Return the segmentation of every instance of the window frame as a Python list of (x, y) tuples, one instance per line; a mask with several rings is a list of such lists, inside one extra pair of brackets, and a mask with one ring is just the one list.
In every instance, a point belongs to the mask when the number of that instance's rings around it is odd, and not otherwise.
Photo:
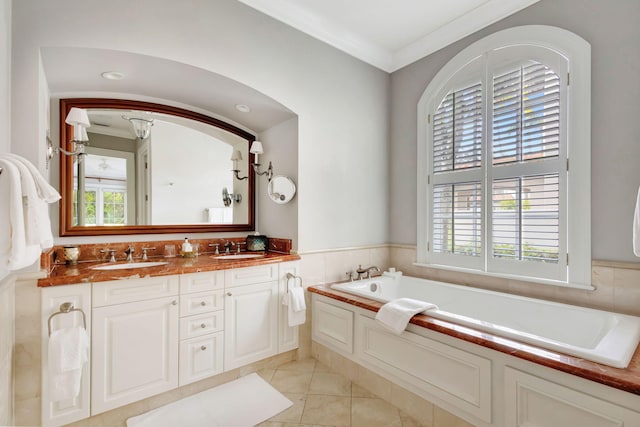
[[(453, 57), (433, 78), (420, 98), (417, 110), (418, 115), (417, 224), (417, 265), (467, 272), (498, 277), (503, 277), (568, 287), (591, 288), (591, 233), (590, 170), (591, 157), (590, 128), (591, 104), (591, 57), (589, 43), (573, 33), (557, 27), (530, 25), (502, 30), (477, 41)], [(487, 68), (488, 61), (504, 58), (503, 63), (529, 59), (524, 53), (547, 50), (566, 59), (567, 76), (559, 75), (560, 79), (566, 79), (566, 142), (560, 151), (565, 150), (559, 162), (566, 162), (567, 168), (565, 188), (572, 190), (560, 195), (561, 201), (566, 207), (561, 216), (572, 219), (561, 224), (561, 245), (565, 245), (559, 265), (560, 271), (543, 277), (535, 276), (536, 268), (514, 273), (514, 270), (499, 271), (488, 271), (488, 264), (496, 265), (490, 255), (490, 225), (487, 221), (487, 210), (492, 204), (485, 193), (491, 184), (484, 185), (482, 191), (482, 255), (480, 262), (459, 262), (463, 256), (432, 252), (431, 192), (437, 181), (433, 171), (431, 123), (426, 118), (432, 117), (440, 102), (449, 91), (458, 89), (466, 81), (483, 80), (483, 102), (491, 92), (493, 71), (501, 67)], [(489, 138), (491, 124), (487, 121), (491, 116), (485, 110), (483, 128), (483, 162), (491, 161)], [(482, 167), (482, 182), (491, 182), (492, 177), (485, 174), (488, 168)], [(522, 52), (516, 59), (505, 53), (516, 49)], [(457, 180), (461, 182), (468, 181), (462, 172)], [(558, 170), (564, 174), (562, 165)]]

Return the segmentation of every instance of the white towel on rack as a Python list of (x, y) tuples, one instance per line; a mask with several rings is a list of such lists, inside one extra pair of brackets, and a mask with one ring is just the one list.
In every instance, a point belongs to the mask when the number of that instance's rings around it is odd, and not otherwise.
[(13, 153), (6, 153), (2, 155), (21, 163), (26, 166), (31, 174), (36, 186), (38, 197), (48, 203), (53, 203), (61, 199), (61, 196), (58, 191), (49, 184), (35, 166), (35, 165), (23, 157)]
[(282, 304), (287, 306), (288, 325), (291, 327), (306, 323), (306, 305), (305, 301), (304, 290), (302, 286), (292, 286), (283, 297)]
[(75, 398), (79, 393), (83, 367), (88, 360), (89, 339), (85, 329), (79, 326), (77, 327), (59, 329), (52, 332), (49, 338), (48, 349), (48, 362), (50, 394), (50, 398), (53, 402)]
[(21, 162), (8, 157), (6, 159), (14, 164), (20, 172), (20, 176), (24, 219), (27, 244), (31, 245), (36, 244), (44, 248), (52, 247), (53, 240), (48, 212), (48, 206), (46, 202), (39, 197), (33, 176), (27, 167)]
[(14, 162), (0, 155), (0, 167), (4, 168), (0, 179), (0, 216), (0, 236), (5, 237), (0, 240), (0, 262), (9, 270), (17, 270), (31, 265), (38, 259), (41, 252), (41, 246), (27, 243), (25, 218), (23, 206), (22, 189), (20, 171)]
[(10, 270), (15, 270), (29, 266), (38, 260), (42, 249), (50, 248), (53, 244), (53, 238), (48, 208), (48, 203), (57, 201), (60, 197), (56, 190), (48, 184), (32, 163), (17, 155), (9, 153), (0, 154), (0, 166), (7, 170), (6, 177), (0, 178), (0, 199), (7, 202), (0, 210), (0, 235), (11, 236), (0, 244), (0, 262)]
[(376, 315), (375, 319), (386, 328), (397, 334), (401, 334), (405, 329), (412, 317), (417, 314), (429, 309), (435, 309), (439, 308), (435, 304), (409, 298), (399, 298), (383, 305)]
[(633, 223), (633, 251), (636, 257), (640, 257), (640, 188), (639, 188), (637, 196), (635, 209)]

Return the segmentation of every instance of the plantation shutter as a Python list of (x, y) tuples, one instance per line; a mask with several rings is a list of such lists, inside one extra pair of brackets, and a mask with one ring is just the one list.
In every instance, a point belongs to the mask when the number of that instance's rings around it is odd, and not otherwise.
[[(461, 255), (480, 256), (482, 251), (482, 186), (478, 173), (482, 165), (483, 139), (483, 102), (482, 83), (476, 82), (448, 93), (442, 100), (433, 117), (433, 145), (432, 149), (433, 167), (437, 184), (434, 185), (432, 195), (432, 231), (434, 252)], [(475, 169), (473, 177), (467, 174)]]
[[(501, 177), (492, 181), (492, 207), (491, 252), (494, 259), (551, 263), (558, 263), (560, 247), (560, 210), (559, 173), (528, 175), (529, 165), (558, 158), (560, 146), (560, 78), (550, 68), (537, 62), (531, 61), (509, 72), (494, 77), (493, 82), (492, 156), (494, 173)], [(502, 169), (508, 170), (507, 177), (500, 173)]]
[(465, 88), (449, 93), (442, 101), (434, 115), (433, 132), (433, 150), (434, 172), (443, 172), (481, 166), (482, 144), (482, 87), (480, 82)]
[(532, 160), (542, 158), (557, 157), (559, 153), (560, 99), (560, 78), (544, 64), (534, 63), (494, 78), (493, 87), (493, 141), (492, 148), (494, 165)]

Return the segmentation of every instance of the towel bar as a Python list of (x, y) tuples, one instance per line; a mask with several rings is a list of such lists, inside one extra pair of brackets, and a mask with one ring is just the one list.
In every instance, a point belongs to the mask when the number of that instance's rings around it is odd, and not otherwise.
[(289, 292), (289, 281), (292, 279), (294, 279), (294, 288), (297, 280), (299, 280), (301, 288), (302, 286), (303, 288), (302, 282), (302, 278), (291, 273), (287, 273), (286, 275), (287, 283), (287, 292)]
[(54, 317), (60, 314), (64, 314), (76, 311), (81, 312), (83, 321), (83, 326), (86, 331), (86, 315), (82, 309), (74, 308), (73, 303), (69, 302), (65, 302), (60, 305), (60, 310), (50, 315), (48, 319), (48, 333), (51, 337), (51, 322)]

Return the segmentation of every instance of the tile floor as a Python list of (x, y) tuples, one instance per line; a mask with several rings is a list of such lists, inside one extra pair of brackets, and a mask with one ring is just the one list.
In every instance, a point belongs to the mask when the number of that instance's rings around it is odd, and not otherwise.
[(259, 425), (261, 427), (322, 427), (329, 426), (360, 427), (417, 427), (419, 424), (390, 403), (377, 397), (341, 375), (330, 372), (329, 368), (314, 359), (304, 359), (279, 366), (276, 370), (263, 370), (258, 373), (274, 387), (294, 403), (292, 407)]

